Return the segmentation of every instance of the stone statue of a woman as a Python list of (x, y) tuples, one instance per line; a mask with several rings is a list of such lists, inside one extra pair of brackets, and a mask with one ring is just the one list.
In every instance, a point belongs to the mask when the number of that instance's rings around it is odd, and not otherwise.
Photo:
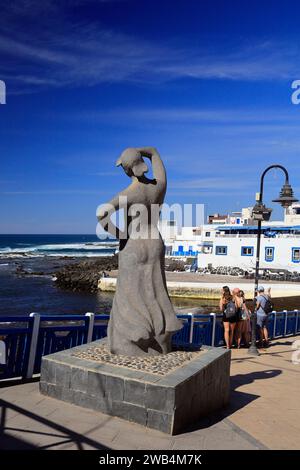
[[(98, 218), (103, 228), (110, 233), (113, 226), (116, 236), (120, 239), (119, 258), (119, 271), (116, 289), (108, 327), (108, 343), (111, 353), (137, 356), (151, 354), (168, 353), (171, 349), (171, 340), (172, 334), (182, 328), (181, 322), (177, 319), (167, 291), (164, 267), (164, 260), (165, 250), (163, 241), (158, 230), (159, 208), (164, 200), (167, 182), (165, 168), (159, 154), (155, 148), (128, 148), (121, 155), (117, 162), (117, 166), (121, 165), (126, 173), (132, 180), (130, 185), (115, 197), (99, 211)], [(125, 219), (125, 227), (124, 232), (113, 225), (110, 219), (111, 215), (122, 208), (126, 210)], [(149, 170), (143, 158), (148, 158), (152, 164), (153, 179), (149, 179), (144, 174)]]

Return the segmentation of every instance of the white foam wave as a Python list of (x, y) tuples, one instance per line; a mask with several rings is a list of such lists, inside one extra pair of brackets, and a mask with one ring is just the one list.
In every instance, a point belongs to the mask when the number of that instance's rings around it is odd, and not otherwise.
[(14, 248), (8, 247), (0, 248), (0, 256), (3, 257), (31, 256), (31, 257), (50, 256), (70, 256), (74, 257), (87, 256), (91, 257), (94, 256), (107, 256), (114, 253), (119, 243), (115, 241), (108, 241), (106, 242), (102, 241), (100, 242), (72, 243), (66, 244), (52, 244), (38, 245)]
[(27, 247), (19, 248), (12, 248), (10, 247), (0, 248), (0, 253), (18, 253), (39, 252), (52, 251), (83, 250), (90, 251), (99, 250), (103, 250), (116, 247), (118, 242), (93, 242), (91, 243), (65, 244), (57, 244), (39, 245)]
[(11, 252), (12, 249), (9, 247), (3, 247), (5, 248), (0, 248), (0, 253), (4, 252), (3, 253)]

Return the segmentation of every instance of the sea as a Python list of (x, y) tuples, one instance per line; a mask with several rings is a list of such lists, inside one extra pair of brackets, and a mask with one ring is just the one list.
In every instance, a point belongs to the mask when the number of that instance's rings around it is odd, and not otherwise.
[[(66, 264), (75, 263), (81, 260), (113, 255), (118, 247), (118, 241), (111, 239), (100, 239), (95, 235), (0, 235), (0, 317), (28, 315), (33, 311), (45, 315), (85, 314), (87, 312), (93, 312), (97, 314), (109, 314), (112, 304), (113, 294), (102, 292), (93, 293), (62, 290), (55, 285), (55, 273)], [(179, 299), (171, 299), (175, 308), (186, 307), (186, 308), (201, 307), (204, 312), (218, 311), (217, 302), (212, 300)], [(276, 299), (276, 310), (299, 308), (299, 298), (281, 299)]]
[(117, 245), (117, 241), (113, 239), (100, 239), (95, 235), (0, 235), (0, 258), (27, 257), (63, 257), (67, 256), (72, 257), (84, 257), (105, 256), (113, 254)]
[[(100, 240), (96, 235), (0, 235), (0, 316), (14, 316), (27, 315), (34, 311), (43, 314), (83, 314), (87, 312), (104, 313), (109, 313), (111, 308), (113, 295), (108, 293), (81, 293), (60, 290), (55, 284), (53, 273), (65, 264), (87, 258), (113, 255), (118, 245), (117, 240), (107, 239)], [(31, 274), (24, 275), (24, 271)]]
[[(111, 239), (100, 239), (95, 235), (0, 235), (0, 318), (6, 316), (17, 316), (26, 315), (35, 312), (45, 315), (85, 314), (87, 312), (93, 312), (97, 314), (109, 314), (112, 304), (113, 294), (104, 292), (90, 293), (75, 292), (62, 290), (56, 286), (54, 274), (66, 264), (74, 263), (84, 259), (113, 255), (118, 247), (118, 241)], [(174, 307), (199, 307), (199, 301), (191, 299), (173, 299)], [(201, 306), (209, 312), (215, 306), (213, 301), (203, 301)]]

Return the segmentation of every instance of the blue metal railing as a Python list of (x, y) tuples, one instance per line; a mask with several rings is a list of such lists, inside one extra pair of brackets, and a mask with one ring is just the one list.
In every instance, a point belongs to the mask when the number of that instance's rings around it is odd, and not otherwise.
[(107, 326), (109, 319), (109, 315), (97, 315), (95, 318), (95, 322), (94, 322), (92, 339), (93, 341), (101, 339), (107, 336)]
[(34, 366), (34, 373), (40, 373), (41, 361), (43, 356), (67, 349), (83, 344), (87, 342), (88, 322), (89, 321), (87, 316), (77, 315), (68, 315), (63, 317), (59, 316), (50, 316), (51, 320), (49, 322), (49, 317), (45, 316), (40, 316), (40, 325), (36, 351), (36, 354)]
[[(29, 316), (0, 317), (0, 380), (5, 378), (20, 377), (30, 378), (35, 373), (39, 373), (43, 356), (96, 340), (107, 336), (107, 327), (110, 315), (95, 315), (91, 312), (84, 315), (70, 315), (64, 316), (54, 315), (48, 316), (34, 313)], [(213, 313), (209, 315), (190, 314), (178, 315), (185, 326), (172, 337), (173, 346), (181, 348), (192, 348), (204, 345), (220, 346), (224, 345), (222, 315)], [(268, 327), (270, 339), (300, 334), (300, 314), (298, 310), (291, 311), (273, 312), (269, 315)]]
[(192, 340), (192, 346), (198, 346), (203, 344), (210, 345), (212, 344), (212, 316), (204, 315), (194, 315), (194, 324)]
[(178, 316), (181, 320), (183, 324), (183, 328), (178, 332), (174, 334), (172, 340), (174, 345), (175, 344), (179, 347), (183, 347), (191, 342), (190, 339), (192, 319), (192, 315), (187, 314), (185, 315), (178, 315)]
[(8, 378), (21, 376), (25, 376), (27, 369), (29, 357), (32, 334), (33, 317), (27, 316), (22, 316), (18, 317), (12, 316), (14, 317), (1, 317), (0, 330), (0, 340), (4, 341), (5, 345), (5, 350), (6, 356), (4, 365), (0, 363), (0, 379), (4, 378)]

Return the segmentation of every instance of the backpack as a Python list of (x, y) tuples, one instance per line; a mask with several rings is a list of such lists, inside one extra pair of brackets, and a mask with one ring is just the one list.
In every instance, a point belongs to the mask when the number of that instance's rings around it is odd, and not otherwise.
[(236, 316), (237, 310), (235, 302), (231, 300), (231, 301), (228, 302), (224, 311), (224, 312), (226, 319), (228, 319), (232, 318)]
[(267, 314), (271, 313), (274, 309), (274, 306), (270, 298), (265, 296), (263, 297), (267, 300), (266, 301), (264, 308), (262, 307), (261, 307), (264, 311)]

